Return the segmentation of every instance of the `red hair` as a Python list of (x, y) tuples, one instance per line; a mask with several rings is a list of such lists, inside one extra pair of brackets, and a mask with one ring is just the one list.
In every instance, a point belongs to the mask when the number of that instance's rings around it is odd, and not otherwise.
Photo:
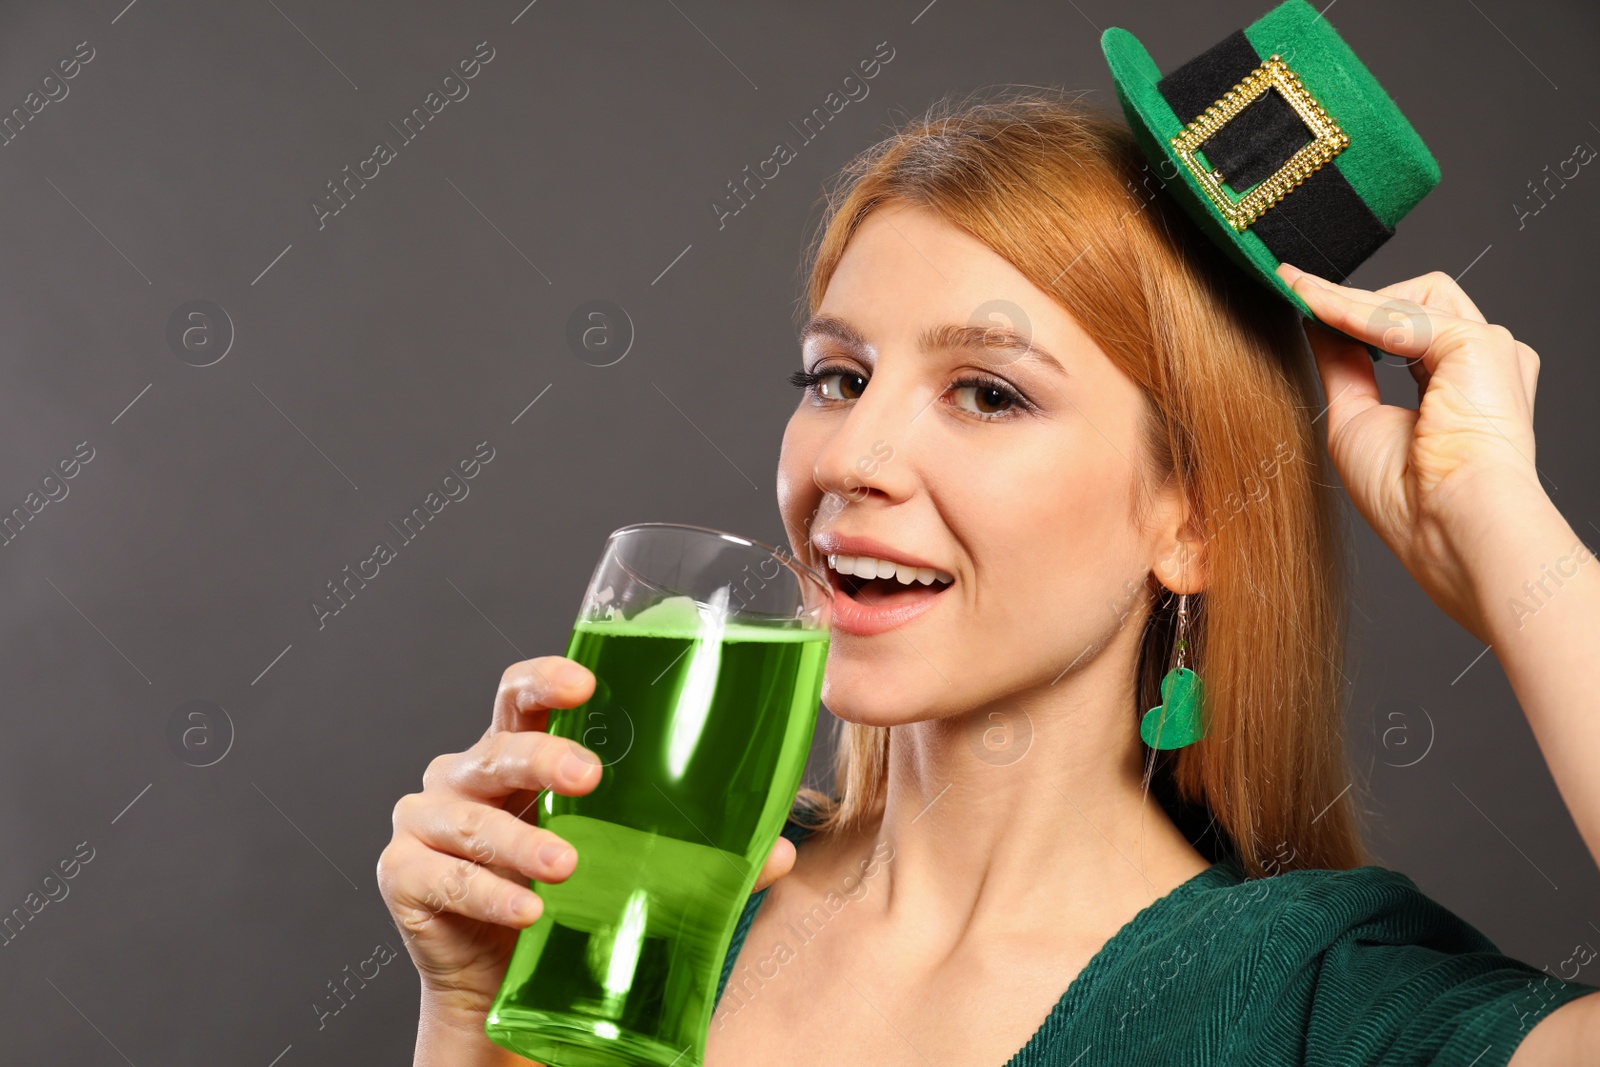
[[(1151, 785), (1196, 846), (1214, 857), (1232, 850), (1252, 876), (1295, 867), (1349, 868), (1364, 862), (1351, 794), (1343, 728), (1346, 527), (1315, 416), (1321, 409), (1314, 368), (1296, 312), (1228, 261), (1161, 186), (1122, 119), (1056, 91), (1014, 90), (989, 100), (946, 100), (849, 163), (832, 188), (811, 250), (807, 302), (814, 314), (850, 238), (871, 210), (888, 203), (927, 208), (982, 242), (1062, 305), (1146, 397), (1146, 485), (1180, 478), (1196, 532), (1204, 541), (1210, 581), (1203, 594), (1190, 596), (1190, 662), (1206, 686), (1208, 735), (1185, 748), (1156, 754)], [(888, 769), (890, 729), (842, 722), (835, 764), (837, 800), (807, 787), (802, 797), (818, 808), (818, 828), (854, 827), (882, 808)], [(1139, 703), (1127, 709), (1129, 730), (1137, 730), (1141, 711), (1160, 702), (1159, 682), (1171, 660), (1175, 601), (1153, 577), (1139, 660)], [(1142, 491), (1132, 505), (1137, 518), (1146, 503)]]

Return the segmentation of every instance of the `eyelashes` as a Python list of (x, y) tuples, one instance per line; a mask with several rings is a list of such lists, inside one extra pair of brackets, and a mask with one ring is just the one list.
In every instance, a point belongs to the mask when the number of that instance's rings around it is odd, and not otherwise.
[[(857, 398), (865, 388), (866, 376), (846, 367), (823, 364), (814, 371), (798, 370), (788, 375), (788, 382), (822, 401), (835, 402)], [(975, 400), (980, 394), (988, 394), (987, 402), (1006, 406), (989, 411), (961, 408), (968, 413), (980, 418), (992, 420), (1011, 417), (1035, 410), (1034, 405), (1007, 383), (997, 378), (982, 374), (970, 374), (954, 381), (948, 391), (955, 392), (972, 391)], [(823, 394), (823, 384), (834, 378), (853, 378), (863, 383), (857, 390), (857, 397), (827, 396)]]
[(847, 368), (821, 364), (815, 372), (808, 372), (803, 369), (793, 373), (788, 377), (791, 384), (806, 390), (816, 398), (827, 401), (853, 399), (857, 397), (830, 397), (823, 395), (821, 385), (831, 379), (848, 377), (863, 382), (856, 396), (865, 389), (865, 377)]

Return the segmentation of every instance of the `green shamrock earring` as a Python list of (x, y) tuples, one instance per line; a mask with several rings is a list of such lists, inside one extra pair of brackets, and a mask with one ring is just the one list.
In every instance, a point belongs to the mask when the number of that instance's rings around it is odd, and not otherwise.
[(1167, 750), (1179, 748), (1192, 743), (1205, 735), (1205, 721), (1202, 684), (1198, 675), (1184, 665), (1188, 642), (1187, 594), (1182, 594), (1179, 601), (1176, 646), (1177, 665), (1166, 673), (1160, 687), (1162, 702), (1145, 713), (1140, 726), (1141, 739), (1151, 748)]

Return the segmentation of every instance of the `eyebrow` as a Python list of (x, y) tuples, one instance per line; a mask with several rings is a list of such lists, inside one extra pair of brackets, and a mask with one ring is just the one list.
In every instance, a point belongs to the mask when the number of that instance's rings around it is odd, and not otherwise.
[[(1010, 328), (997, 325), (946, 324), (924, 330), (918, 340), (920, 350), (926, 353), (939, 350), (972, 349), (1011, 353), (1014, 361), (1031, 359), (1068, 375), (1061, 362), (1034, 340)], [(803, 347), (812, 339), (823, 338), (833, 341), (853, 356), (861, 359), (870, 346), (862, 334), (848, 322), (835, 316), (812, 316), (799, 331), (798, 342)]]

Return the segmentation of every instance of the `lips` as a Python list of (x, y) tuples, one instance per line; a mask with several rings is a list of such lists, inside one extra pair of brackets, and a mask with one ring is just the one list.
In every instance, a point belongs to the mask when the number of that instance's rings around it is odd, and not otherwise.
[[(931, 610), (954, 579), (950, 573), (926, 561), (891, 548), (872, 539), (819, 533), (812, 542), (827, 555), (824, 568), (835, 594), (833, 626), (838, 630), (856, 636), (872, 636), (896, 629)], [(879, 566), (861, 565), (863, 560), (875, 561)]]

